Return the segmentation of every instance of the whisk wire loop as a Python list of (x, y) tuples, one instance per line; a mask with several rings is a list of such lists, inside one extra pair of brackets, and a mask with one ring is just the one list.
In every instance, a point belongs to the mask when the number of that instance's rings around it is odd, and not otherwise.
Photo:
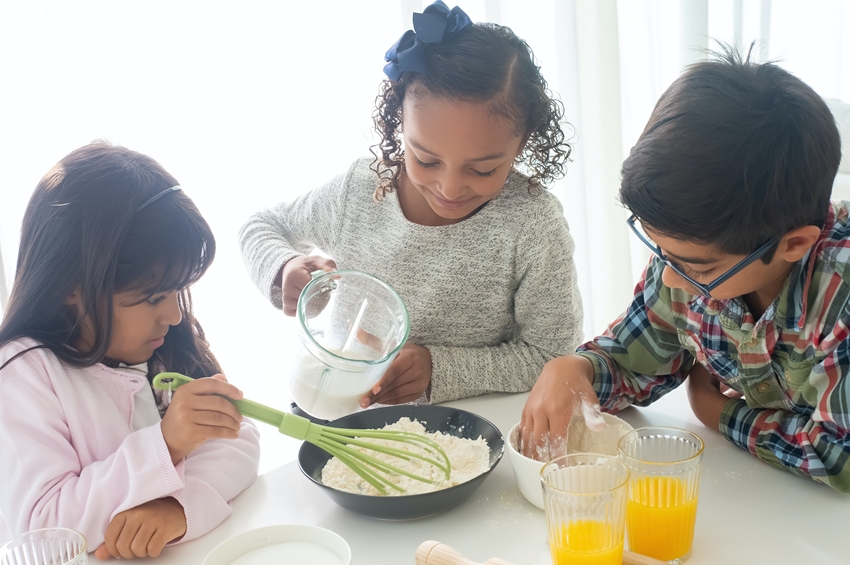
[(341, 449), (339, 445), (335, 445), (315, 444), (319, 447), (325, 450), (330, 454), (337, 458), (344, 464), (384, 495), (386, 495), (388, 486), (400, 492), (405, 492), (405, 490), (390, 481), (384, 476), (373, 471), (356, 460), (352, 458)]
[[(338, 434), (326, 428), (323, 433), (323, 437), (347, 444), (398, 457), (408, 461), (414, 458), (435, 466), (444, 473), (447, 481), (450, 477), (451, 467), (448, 457), (436, 442), (427, 438), (406, 432), (396, 432), (399, 436), (379, 436), (383, 439), (400, 442), (409, 445), (419, 443), (418, 447), (424, 450), (428, 455), (405, 449), (400, 449), (385, 445), (378, 444), (360, 439), (361, 435), (351, 436)], [(439, 457), (443, 461), (439, 462), (432, 457)], [(344, 430), (348, 432), (355, 432), (355, 430)], [(433, 482), (428, 479), (422, 482)]]
[[(367, 465), (386, 473), (394, 473), (405, 476), (418, 481), (430, 484), (436, 484), (439, 482), (399, 468), (385, 461), (378, 459), (373, 456), (345, 445), (338, 448), (345, 453), (350, 455), (358, 460), (363, 464)], [(387, 453), (409, 461), (409, 458), (405, 457), (402, 450), (394, 450), (392, 451), (402, 453), (402, 455), (395, 455), (395, 453)], [(436, 462), (425, 459), (435, 466), (443, 470)], [(371, 445), (367, 448), (371, 449)]]

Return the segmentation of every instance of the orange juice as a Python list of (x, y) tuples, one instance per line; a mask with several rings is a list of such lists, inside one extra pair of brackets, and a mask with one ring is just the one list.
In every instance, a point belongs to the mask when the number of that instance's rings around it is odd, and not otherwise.
[(688, 485), (680, 478), (658, 476), (635, 479), (630, 486), (630, 494), (627, 503), (627, 524), (630, 549), (637, 553), (665, 561), (681, 558), (690, 552), (693, 540), (697, 505), (697, 497), (696, 493), (689, 499)]
[(622, 561), (623, 547), (622, 532), (618, 540), (615, 535), (611, 525), (605, 522), (590, 520), (577, 520), (562, 525), (557, 531), (557, 538), (549, 541), (554, 565), (621, 565)]

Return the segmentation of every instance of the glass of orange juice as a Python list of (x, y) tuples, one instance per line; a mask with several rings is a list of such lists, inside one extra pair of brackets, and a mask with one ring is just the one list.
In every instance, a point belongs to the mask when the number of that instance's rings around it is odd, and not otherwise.
[(625, 465), (615, 457), (594, 454), (578, 453), (555, 458), (547, 463), (541, 470), (541, 476), (548, 529), (548, 539), (554, 565), (621, 565), (623, 553), (626, 495), (629, 472)]
[(627, 526), (630, 551), (675, 564), (681, 564), (690, 556), (693, 542), (699, 489), (700, 467), (704, 449), (703, 441), (695, 434), (681, 429), (665, 427), (647, 427), (630, 431), (619, 440), (618, 447), (621, 459), (630, 470), (627, 507)]

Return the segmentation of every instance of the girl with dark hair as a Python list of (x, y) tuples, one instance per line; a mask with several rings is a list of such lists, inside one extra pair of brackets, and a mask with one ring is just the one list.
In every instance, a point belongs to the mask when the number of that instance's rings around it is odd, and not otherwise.
[[(381, 141), (373, 150), (376, 159), (359, 159), (342, 175), (302, 197), (253, 215), (241, 231), (242, 253), (256, 285), (276, 307), (293, 316), (299, 294), (315, 269), (355, 269), (371, 273), (395, 287), (408, 308), (411, 328), (409, 342), (361, 404), (411, 402), (425, 397), (434, 403), (496, 391), (515, 392), (530, 390), (546, 360), (574, 350), (581, 338), (582, 312), (572, 255), (574, 248), (559, 201), (542, 188), (562, 175), (570, 150), (562, 130), (562, 105), (552, 98), (528, 45), (507, 27), (486, 23), (473, 24), (460, 8), (450, 9), (439, 0), (414, 17), (414, 26), (386, 54), (385, 79), (373, 117)], [(309, 254), (318, 247), (333, 259)]]
[[(0, 541), (29, 529), (65, 526), (82, 532), (98, 558), (157, 556), (166, 542), (196, 538), (219, 524), (230, 512), (227, 502), (255, 480), (259, 456), (258, 433), (222, 396), (241, 399), (241, 392), (225, 380), (191, 308), (189, 287), (203, 275), (215, 256), (215, 241), (207, 223), (174, 178), (152, 158), (98, 141), (70, 153), (46, 174), (35, 190), (25, 214), (15, 280), (7, 312), (0, 326), (0, 493)], [(150, 378), (162, 371), (176, 371), (199, 379), (168, 395), (152, 390)]]

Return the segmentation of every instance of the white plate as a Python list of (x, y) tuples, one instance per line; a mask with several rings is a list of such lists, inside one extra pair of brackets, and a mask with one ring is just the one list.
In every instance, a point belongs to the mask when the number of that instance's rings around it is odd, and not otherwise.
[(290, 542), (308, 542), (323, 546), (333, 551), (341, 558), (344, 565), (351, 565), (351, 551), (346, 541), (339, 535), (329, 530), (315, 526), (291, 524), (283, 524), (264, 527), (248, 531), (230, 538), (215, 547), (205, 559), (202, 565), (230, 565), (235, 560), (252, 551), (271, 545)]

